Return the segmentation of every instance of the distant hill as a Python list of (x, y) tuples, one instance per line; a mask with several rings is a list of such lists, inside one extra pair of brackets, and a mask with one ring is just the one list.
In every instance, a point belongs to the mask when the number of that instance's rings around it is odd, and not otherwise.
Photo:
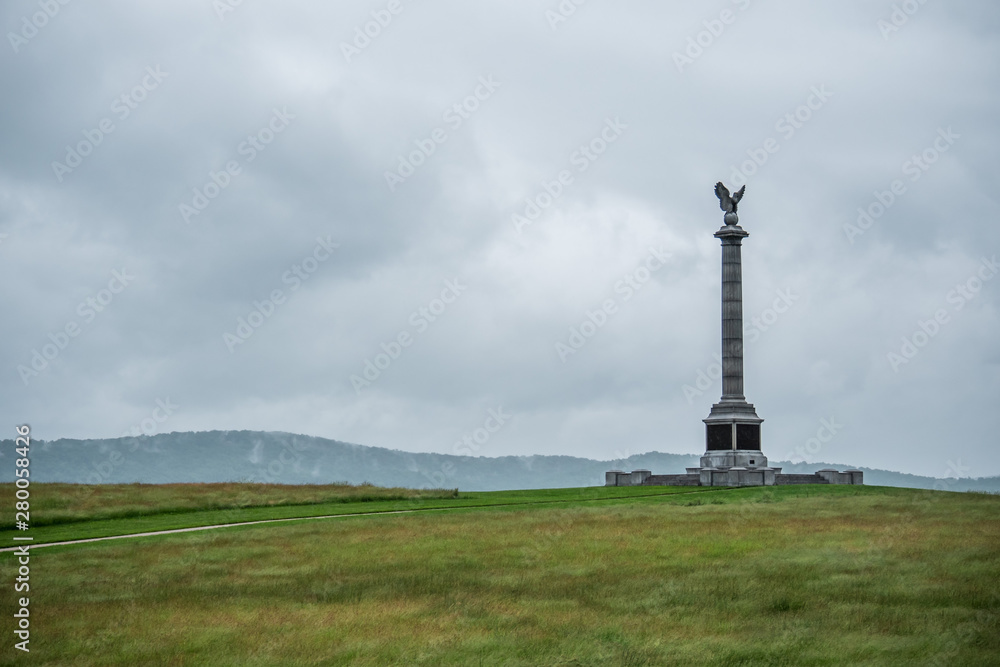
[[(214, 431), (206, 432), (176, 432), (151, 436), (110, 439), (33, 441), (31, 449), (31, 480), (41, 482), (99, 483), (148, 483), (250, 481), (293, 484), (344, 482), (420, 488), (459, 488), (467, 491), (591, 486), (603, 484), (606, 469), (649, 469), (656, 473), (683, 472), (685, 467), (698, 465), (699, 456), (652, 452), (614, 461), (601, 461), (569, 456), (507, 456), (494, 458), (406, 452), (288, 433), (243, 431)], [(864, 467), (866, 484), (961, 491), (976, 490), (1000, 492), (1000, 477), (938, 479)], [(14, 480), (13, 440), (0, 440), (0, 482)], [(827, 467), (843, 470), (854, 466), (824, 463), (796, 464), (771, 461), (785, 472), (810, 472)]]

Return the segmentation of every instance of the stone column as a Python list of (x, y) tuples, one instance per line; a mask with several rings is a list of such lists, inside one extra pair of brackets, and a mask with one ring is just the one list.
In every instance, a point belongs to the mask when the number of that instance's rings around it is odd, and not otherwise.
[(743, 379), (743, 329), (742, 304), (741, 241), (750, 234), (737, 226), (728, 225), (714, 234), (722, 243), (722, 401), (745, 401)]

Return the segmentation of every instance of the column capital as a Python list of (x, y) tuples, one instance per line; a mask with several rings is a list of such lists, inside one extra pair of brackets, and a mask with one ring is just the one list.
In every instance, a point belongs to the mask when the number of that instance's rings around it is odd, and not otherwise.
[(717, 238), (721, 239), (725, 244), (728, 240), (729, 243), (740, 243), (743, 238), (748, 236), (750, 234), (737, 225), (725, 225), (713, 235)]

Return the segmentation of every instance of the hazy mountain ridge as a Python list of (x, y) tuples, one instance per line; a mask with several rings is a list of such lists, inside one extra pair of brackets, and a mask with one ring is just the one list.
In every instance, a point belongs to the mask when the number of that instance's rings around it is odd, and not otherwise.
[[(476, 457), (429, 453), (413, 453), (282, 432), (212, 431), (208, 432), (175, 432), (150, 436), (108, 439), (33, 441), (31, 449), (31, 480), (38, 482), (105, 483), (149, 483), (247, 481), (285, 483), (369, 482), (385, 486), (460, 488), (464, 490), (490, 490), (569, 487), (603, 485), (605, 470), (647, 468), (656, 473), (673, 473), (698, 464), (699, 456), (651, 452), (621, 460), (601, 461), (569, 456), (540, 455), (530, 456)], [(1000, 477), (940, 479), (862, 467), (867, 484), (962, 491), (1000, 491)], [(0, 440), (0, 482), (14, 480), (13, 440)], [(820, 462), (794, 464), (771, 460), (772, 465), (782, 467), (784, 472), (810, 472), (827, 467), (843, 470), (854, 466)]]

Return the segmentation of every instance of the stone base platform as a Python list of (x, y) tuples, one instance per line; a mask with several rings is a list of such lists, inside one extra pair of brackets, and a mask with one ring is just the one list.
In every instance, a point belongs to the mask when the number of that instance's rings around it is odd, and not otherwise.
[(802, 484), (863, 484), (863, 471), (857, 470), (837, 471), (833, 469), (822, 469), (813, 474), (781, 474), (781, 468), (733, 466), (735, 467), (717, 467), (687, 468), (687, 474), (654, 475), (648, 470), (636, 470), (629, 472), (614, 470), (606, 472), (606, 486), (714, 486), (725, 487), (768, 486)]

